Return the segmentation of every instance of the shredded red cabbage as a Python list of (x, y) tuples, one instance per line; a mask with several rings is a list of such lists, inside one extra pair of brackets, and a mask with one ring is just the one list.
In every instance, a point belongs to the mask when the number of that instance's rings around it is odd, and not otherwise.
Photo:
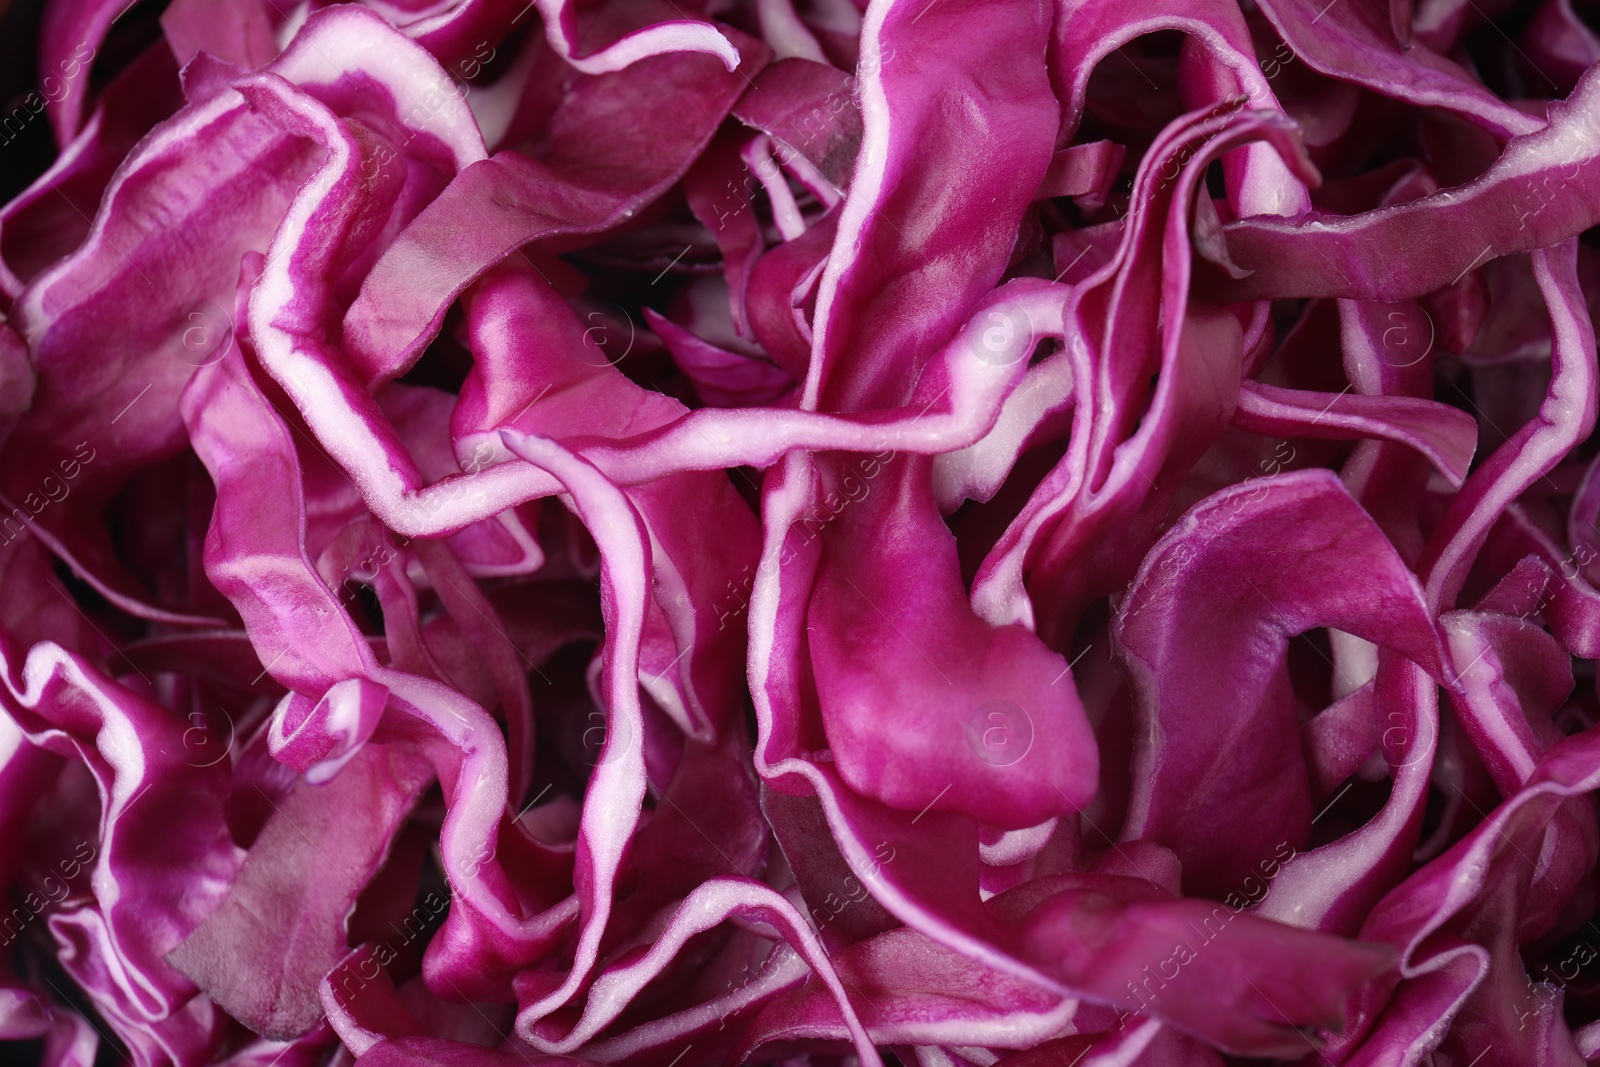
[(1213, 1067), (1254, 1062), (1345, 1067), (1575, 1067), (1600, 1061), (1600, 445), (1594, 316), (1600, 297), (1600, 6), (1589, 0), (363, 0), (22, 0), (0, 8), (0, 35), (37, 42), (0, 87), (0, 777), (0, 1061), (62, 1067)]

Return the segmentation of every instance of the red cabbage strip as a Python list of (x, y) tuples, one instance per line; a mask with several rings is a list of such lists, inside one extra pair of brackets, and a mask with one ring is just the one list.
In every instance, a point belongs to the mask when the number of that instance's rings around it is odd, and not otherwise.
[[(605, 745), (636, 747), (641, 730), (637, 707), (637, 648), (642, 632), (651, 557), (642, 523), (622, 493), (581, 460), (548, 441), (505, 432), (507, 447), (560, 477), (601, 548), (603, 581), (613, 588), (607, 619), (608, 647), (617, 649), (604, 675), (608, 701), (613, 704), (613, 719)], [(564, 985), (521, 1007), (518, 1029), (537, 1045), (543, 1044), (529, 1026), (571, 997), (593, 963), (609, 905), (607, 868), (616, 866), (627, 827), (635, 820), (644, 788), (642, 771), (624, 750), (624, 759), (602, 759), (590, 789), (607, 799), (605, 804), (586, 803), (575, 884), (581, 892), (591, 883), (597, 892), (586, 915), (577, 953), (580, 962)], [(817, 944), (775, 893), (756, 884), (742, 889), (736, 882), (720, 894), (714, 882), (700, 888), (708, 898), (698, 909), (711, 911), (717, 923), (734, 909), (751, 909), (777, 919), (780, 928), (827, 981), (832, 970)], [(875, 1066), (880, 1063), (871, 1042), (851, 1013), (846, 1015), (864, 1063)], [(842, 1006), (849, 1008), (844, 992), (835, 979), (829, 982)], [(658, 951), (671, 954), (672, 942), (658, 942)], [(687, 900), (684, 907), (691, 915), (696, 908)]]
[(714, 141), (685, 179), (685, 197), (696, 218), (713, 232), (723, 257), (723, 272), (728, 287), (730, 312), (735, 331), (740, 334), (746, 333), (744, 298), (750, 273), (764, 249), (759, 223), (753, 210), (754, 184), (749, 166), (741, 159), (741, 150), (752, 138), (736, 138), (724, 136)]
[[(999, 278), (1012, 245), (1017, 219), (1044, 177), (1050, 158), (1057, 110), (1042, 68), (1018, 58), (1043, 56), (1049, 19), (1038, 0), (1008, 0), (980, 5), (942, 3), (918, 13), (910, 2), (874, 8), (863, 29), (862, 148), (817, 299), (816, 334), (802, 405), (812, 409), (844, 411), (904, 403), (924, 359), (945, 343)], [(894, 58), (922, 47), (943, 55), (942, 82), (932, 93), (913, 67)], [(942, 161), (940, 170), (893, 163), (909, 153), (935, 155)], [(917, 354), (899, 370), (885, 355), (904, 351)], [(894, 313), (910, 302), (924, 306), (919, 318)], [(981, 12), (984, 30), (974, 34), (968, 22)], [(951, 175), (959, 175), (960, 187), (950, 188)]]
[(1391, 27), (1378, 28), (1363, 8), (1372, 5), (1349, 3), (1322, 8), (1316, 5), (1268, 0), (1261, 7), (1295, 55), (1323, 73), (1349, 80), (1412, 104), (1448, 109), (1460, 113), (1503, 139), (1531, 133), (1543, 126), (1539, 119), (1515, 108), (1488, 90), (1459, 65), (1421, 42), (1395, 41)]
[[(1134, 754), (1134, 790), (1124, 837), (1149, 837), (1174, 849), (1185, 865), (1187, 890), (1222, 897), (1282, 842), (1299, 851), (1309, 842), (1313, 814), (1285, 659), (1287, 638), (1316, 626), (1329, 625), (1395, 650), (1438, 676), (1445, 657), (1419, 585), (1387, 541), (1331, 474), (1309, 471), (1267, 478), (1214, 495), (1187, 515), (1148, 556), (1120, 608), (1115, 634), (1130, 663), (1140, 728)], [(1185, 625), (1197, 603), (1212, 622), (1202, 631)], [(1235, 584), (1219, 576), (1243, 571), (1248, 577)], [(1314, 573), (1341, 580), (1303, 581)], [(1228, 826), (1219, 836), (1206, 828)]]
[(593, 1061), (573, 1057), (536, 1055), (531, 1057), (518, 1048), (516, 1054), (489, 1050), (477, 1045), (445, 1038), (425, 1036), (406, 1036), (377, 1042), (362, 1056), (374, 1067), (594, 1067)]
[[(1361, 996), (1357, 1019), (1370, 1026), (1370, 1007), (1388, 999), (1387, 988), (1400, 981), (1400, 994), (1382, 1018), (1382, 1041), (1368, 1043), (1371, 1048), (1415, 1047), (1436, 1042), (1438, 1025), (1462, 1009), (1473, 988), (1491, 972), (1495, 956), (1484, 946), (1450, 933), (1478, 912), (1491, 921), (1515, 922), (1516, 897), (1506, 897), (1499, 889), (1524, 892), (1533, 873), (1529, 856), (1538, 852), (1537, 842), (1563, 799), (1596, 788), (1595, 738), (1587, 734), (1561, 741), (1544, 755), (1525, 787), (1488, 816), (1478, 827), (1381, 902), (1363, 927), (1364, 936), (1390, 941), (1401, 953), (1399, 972)], [(1490, 1036), (1506, 1043), (1520, 1062), (1542, 1064), (1564, 1062), (1560, 1056), (1535, 1050), (1543, 1041), (1571, 1042), (1564, 1030), (1553, 1030), (1547, 1039), (1540, 1027), (1514, 1026), (1515, 1011), (1487, 1025)], [(1494, 991), (1492, 981), (1489, 993), (1505, 993), (1509, 982)], [(1363, 1035), (1365, 1024), (1352, 1032), (1351, 1039)], [(1592, 856), (1594, 844), (1591, 824), (1589, 848)], [(1370, 1057), (1357, 1057), (1355, 1062), (1371, 1062)]]
[[(1421, 820), (1427, 777), (1438, 735), (1433, 696), (1422, 697), (1423, 680), (1414, 665), (1400, 666), (1387, 657), (1380, 661), (1379, 694), (1395, 701), (1392, 710), (1380, 703), (1381, 721), (1391, 724), (1383, 742), (1396, 784), (1382, 814), (1360, 830), (1301, 859), (1278, 877), (1263, 907), (1266, 914), (1303, 916), (1327, 929), (1352, 930), (1355, 921), (1383, 890), (1397, 881)], [(1591, 362), (1575, 353), (1593, 347), (1593, 333), (1586, 316), (1573, 314), (1576, 294), (1573, 247), (1564, 251), (1536, 257), (1536, 271), (1549, 308), (1557, 369), (1541, 416), (1518, 432), (1532, 456), (1524, 461), (1521, 450), (1503, 447), (1471, 476), (1425, 549), (1419, 570), (1430, 605), (1453, 602), (1471, 559), (1507, 503), (1548, 471), (1539, 457), (1567, 447), (1594, 423), (1595, 387)], [(1357, 864), (1366, 874), (1330, 876), (1330, 870), (1349, 869)], [(1328, 891), (1338, 881), (1349, 883), (1343, 892)]]
[(161, 27), (171, 53), (185, 67), (202, 52), (224, 62), (248, 68), (264, 66), (278, 53), (273, 24), (265, 0), (224, 0), (225, 10), (219, 13), (216, 5), (205, 4), (197, 0), (174, 0), (161, 15)]
[(1266, 436), (1348, 439), (1388, 439), (1408, 445), (1432, 462), (1453, 485), (1459, 487), (1465, 480), (1477, 440), (1477, 425), (1469, 414), (1434, 401), (1401, 397), (1367, 397), (1308, 392), (1255, 383), (1244, 383), (1232, 421), (1233, 426)]
[(693, 383), (697, 394), (710, 407), (740, 408), (777, 402), (795, 392), (795, 381), (781, 368), (752, 356), (719, 348), (647, 308), (644, 317), (647, 324), (659, 336), (679, 367)]
[(4, 668), (6, 709), (30, 743), (86, 765), (99, 797), (98, 824), (72, 850), (78, 866), (89, 869), (89, 894), (48, 917), (49, 929), (62, 948), (66, 972), (101, 993), (100, 1012), (126, 1041), (152, 1055), (157, 1049), (188, 1062), (203, 1061), (214, 1046), (215, 1010), (163, 957), (199, 924), (224, 891), (240, 860), (220, 815), (227, 774), (221, 766), (196, 767), (182, 738), (186, 725), (153, 701), (109, 680), (74, 654), (43, 641), (22, 658), (7, 650)]
[[(380, 666), (331, 591), (317, 576), (304, 554), (302, 488), (287, 429), (266, 403), (235, 355), (197, 376), (184, 405), (202, 458), (218, 484), (218, 505), (207, 540), (207, 575), (236, 605), (257, 648), (276, 650), (264, 660), (277, 680), (318, 703), (325, 692), (345, 679), (364, 678), (388, 690), (390, 706), (404, 717), (383, 740), (407, 740), (429, 758), (449, 803), (440, 842), (443, 864), (454, 894), (444, 927), (429, 946), (428, 967), (444, 986), (495, 987), (509, 976), (488, 970), (480, 953), (492, 950), (508, 969), (543, 955), (570, 916), (557, 908), (546, 914), (523, 915), (501, 865), (493, 859), (506, 809), (507, 756), (503, 738), (482, 709), (448, 687)], [(329, 727), (303, 723), (280, 734), (341, 733)], [(265, 497), (255, 492), (262, 484), (274, 488)], [(325, 715), (336, 709), (327, 702), (319, 705)], [(285, 702), (278, 714), (287, 714), (295, 705)], [(273, 505), (292, 501), (289, 512)]]
[[(679, 179), (706, 145), (745, 85), (744, 77), (763, 64), (764, 50), (760, 44), (740, 37), (745, 51), (740, 74), (730, 73), (711, 57), (673, 53), (646, 59), (622, 71), (579, 79), (544, 131), (549, 147), (536, 159), (510, 149), (467, 168), (382, 257), (362, 285), (362, 293), (345, 314), (344, 343), (348, 355), (365, 379), (397, 377), (418, 358), (451, 302), (476, 277), (526, 243), (559, 235), (607, 230), (637, 213)], [(631, 108), (633, 120), (618, 136), (596, 139), (591, 131), (617, 107)]]
[(752, 86), (734, 106), (733, 113), (742, 123), (771, 135), (783, 156), (800, 155), (812, 163), (825, 180), (842, 190), (848, 188), (861, 143), (861, 119), (850, 77), (843, 71), (807, 59), (791, 58), (773, 63), (754, 78)]
[(0, 1063), (182, 1067), (1213, 1067), (1248, 1061), (1354, 1067), (1574, 1067), (1600, 1059), (1600, 447), (1595, 315), (1600, 312), (1600, 35), (1571, 0), (409, 0), (22, 1), (5, 10), (7, 197), (0, 205), (0, 889)]
[(0, 209), (0, 290), (13, 299), (41, 270), (74, 250), (86, 235), (114, 171), (152, 126), (175, 111), (183, 103), (170, 54), (156, 45), (121, 73), (86, 121), (84, 127), (31, 186)]
[[(582, 321), (541, 282), (507, 264), (493, 271), (475, 286), (467, 301), (468, 327), (480, 359), (451, 418), (458, 452), (496, 459), (509, 456), (497, 433), (501, 426), (560, 438), (580, 430), (628, 432), (679, 420), (682, 405), (629, 382), (592, 344)], [(728, 585), (755, 556), (756, 528), (748, 509), (724, 475), (690, 471), (630, 490), (652, 537), (657, 577), (641, 657), (641, 679), (653, 697), (688, 732), (707, 737), (724, 727), (736, 697), (739, 634), (723, 618)]]
[[(0, 809), (0, 840), (5, 843), (0, 852), (0, 876), (10, 885), (23, 862), (26, 822), (40, 793), (60, 771), (61, 759), (29, 742), (18, 725), (9, 717), (0, 720)], [(0, 968), (0, 1034), (7, 1040), (26, 1040), (51, 1031), (53, 1011), (46, 995), (22, 982), (8, 959)], [(21, 931), (15, 911), (0, 921), (8, 945)], [(31, 904), (42, 902), (36, 895), (32, 900), (24, 898), (25, 916), (31, 916)], [(60, 885), (59, 876), (53, 881), (52, 889)]]
[(1583, 21), (1569, 0), (1547, 0), (1539, 5), (1523, 35), (1532, 61), (1550, 77), (1558, 79), (1559, 88), (1569, 91), (1587, 69), (1600, 61), (1600, 36)]
[(1548, 310), (1552, 339), (1552, 373), (1549, 389), (1536, 417), (1491, 455), (1456, 496), (1418, 564), (1431, 604), (1442, 608), (1454, 604), (1473, 556), (1504, 508), (1553, 469), (1557, 461), (1595, 428), (1599, 388), (1594, 360), (1595, 334), (1577, 279), (1577, 242), (1568, 240), (1554, 249), (1537, 251), (1532, 257), (1534, 272)]
[[(1131, 1008), (1141, 1002), (1128, 987), (1147, 958), (1108, 970), (1090, 962), (1067, 927), (1054, 918), (1074, 897), (1069, 891), (1056, 908), (1045, 902), (1031, 918), (1024, 907), (1006, 923), (982, 906), (977, 897), (976, 828), (969, 819), (947, 813), (896, 811), (859, 795), (845, 785), (830, 763), (805, 758), (799, 748), (799, 682), (788, 669), (773, 673), (775, 640), (794, 641), (805, 625), (795, 606), (792, 582), (816, 568), (817, 552), (795, 537), (791, 521), (770, 530), (751, 610), (752, 676), (762, 734), (756, 766), (776, 789), (815, 789), (849, 867), (897, 917), (941, 943), (1003, 971), (1048, 988), (1085, 993)], [(1265, 1005), (1221, 1007), (1229, 995), (1214, 984), (1150, 1005), (1153, 1012), (1231, 1048), (1271, 1050), (1286, 1048), (1284, 1031)], [(1347, 971), (1326, 973), (1327, 984), (1305, 990), (1303, 1023), (1332, 1019), (1340, 999), (1382, 960), (1352, 946)], [(1134, 908), (1124, 933), (1151, 952), (1168, 937), (1161, 927), (1193, 906), (1195, 922), (1205, 910), (1195, 903), (1174, 901), (1177, 910)], [(769, 477), (765, 507), (769, 516), (797, 515), (808, 484), (796, 459), (789, 461), (782, 481)], [(1236, 977), (1250, 966), (1275, 966), (1261, 951), (1272, 939), (1302, 936), (1272, 925), (1283, 933), (1258, 932), (1259, 941), (1235, 944), (1242, 955), (1222, 965)], [(790, 561), (781, 570), (776, 566), (781, 554)]]
[[(1431, 396), (1438, 347), (1432, 319), (1421, 306), (1411, 301), (1388, 304), (1351, 300), (1338, 303), (1341, 342), (1344, 348), (1344, 367), (1353, 392), (1363, 395), (1422, 398)], [(1418, 507), (1429, 476), (1421, 455), (1396, 444), (1373, 439), (1358, 446), (1343, 469), (1342, 478), (1407, 560), (1413, 562), (1424, 547)], [(1446, 474), (1457, 486), (1464, 467), (1454, 466)], [(1472, 450), (1476, 452), (1476, 432), (1472, 433)], [(1455, 440), (1466, 443), (1465, 434)]]
[(364, 746), (327, 784), (300, 783), (275, 810), (217, 908), (167, 958), (209, 994), (224, 1010), (268, 1038), (286, 1040), (306, 1034), (322, 1017), (317, 985), (345, 954), (344, 922), (357, 896), (383, 860), (396, 830), (433, 774), (425, 759), (401, 746)]
[(567, 0), (534, 0), (545, 24), (549, 45), (570, 64), (589, 75), (615, 72), (651, 56), (698, 52), (719, 57), (730, 71), (741, 66), (743, 58), (732, 42), (711, 23), (681, 17), (670, 19), (668, 9), (676, 5), (653, 3), (624, 4), (613, 0), (592, 6), (581, 22), (577, 4)]
[[(852, 945), (835, 956), (841, 979), (863, 1004), (866, 1026), (879, 1044), (906, 1045), (975, 1044), (990, 1048), (1027, 1048), (1059, 1032), (1078, 1010), (1078, 1004), (980, 966), (909, 929), (901, 928)], [(835, 1005), (822, 990), (807, 986), (794, 989), (768, 1003), (747, 1033), (739, 1059), (751, 1059), (763, 1043), (830, 1032), (838, 1040), (848, 1040), (848, 1033)]]
[[(0, 493), (37, 515), (32, 528), (108, 597), (128, 610), (164, 621), (215, 624), (204, 615), (155, 605), (116, 557), (99, 512), (135, 469), (179, 451), (184, 439), (176, 399), (195, 369), (220, 359), (236, 344), (231, 313), (243, 253), (264, 250), (300, 182), (312, 172), (313, 156), (302, 139), (280, 133), (231, 90), (190, 105), (147, 137), (111, 183), (88, 239), (73, 255), (37, 277), (17, 299), (18, 326), (34, 351), (41, 382), (39, 398), (10, 440), (10, 448), (84, 466), (84, 477), (67, 505), (47, 508), (30, 500), (20, 465), (8, 465), (0, 480)], [(336, 102), (349, 97), (346, 68), (384, 80), (391, 90), (393, 128), (402, 128), (402, 114), (423, 116), (407, 145), (420, 162), (444, 168), (465, 165), (483, 148), (448, 119), (448, 109), (423, 110), (421, 100), (443, 73), (417, 67), (424, 54), (370, 14), (350, 6), (321, 14), (261, 78), (283, 77)], [(111, 338), (101, 337), (107, 314), (124, 322)], [(263, 183), (258, 166), (273, 176)]]
[[(1082, 121), (1091, 73), (1102, 62), (1138, 36), (1166, 30), (1182, 31), (1199, 46), (1180, 73), (1179, 96), (1187, 109), (1215, 106), (1212, 116), (1233, 113), (1247, 107), (1277, 110), (1278, 104), (1263, 64), (1258, 64), (1244, 19), (1234, 5), (1214, 0), (1170, 0), (1134, 6), (1100, 0), (1057, 0), (1056, 26), (1051, 53), (1051, 82), (1062, 102), (1062, 137), (1071, 137)], [(1240, 214), (1297, 214), (1310, 206), (1303, 174), (1295, 172), (1295, 161), (1265, 145), (1253, 145), (1223, 161), (1230, 199)]]
[[(1204, 163), (1228, 146), (1260, 135), (1275, 139), (1282, 150), (1292, 151), (1287, 126), (1272, 113), (1251, 111), (1233, 115), (1196, 115), (1168, 130), (1142, 168), (1133, 195), (1149, 207), (1131, 217), (1113, 260), (1072, 292), (1067, 313), (1078, 412), (1067, 453), (1033, 491), (1031, 498), (981, 565), (973, 582), (972, 603), (985, 618), (1037, 625), (1047, 636), (1072, 622), (1079, 604), (1131, 577), (1184, 472), (1198, 456), (1199, 442), (1213, 440), (1230, 418), (1237, 396), (1241, 343), (1239, 322), (1233, 314), (1187, 300), (1188, 205)], [(1192, 155), (1195, 161), (1170, 182), (1153, 160)], [(1112, 523), (1124, 531), (1119, 540), (1097, 542), (1094, 560), (1077, 552)], [(1160, 372), (1152, 397), (1144, 395), (1157, 368)]]
[[(927, 462), (907, 457), (891, 464), (861, 500), (841, 512), (825, 533), (808, 611), (810, 660), (817, 687), (816, 704), (839, 775), (858, 793), (905, 811), (957, 811), (1005, 829), (1022, 829), (1088, 804), (1097, 776), (1097, 759), (1077, 694), (1056, 684), (1069, 672), (1068, 663), (1020, 625), (993, 626), (972, 612), (960, 580), (954, 542), (934, 508)], [(1020, 732), (1014, 751), (991, 751), (982, 740), (997, 723)], [(867, 530), (887, 531), (868, 543)]]
[[(58, 146), (65, 148), (79, 131), (90, 92), (90, 69), (114, 20), (128, 9), (120, 0), (51, 0), (44, 8), (40, 33), (39, 58), (41, 86), (46, 92), (52, 129)], [(46, 77), (51, 78), (55, 86), (42, 80)]]
[(1230, 259), (1250, 275), (1216, 284), (1228, 300), (1257, 299), (1266, 296), (1338, 296), (1390, 301), (1416, 298), (1448, 285), (1476, 267), (1504, 255), (1550, 247), (1600, 223), (1600, 118), (1600, 72), (1590, 69), (1567, 100), (1551, 103), (1547, 125), (1511, 139), (1496, 162), (1470, 183), (1411, 201), (1352, 216), (1309, 215), (1292, 220), (1250, 218), (1224, 226)]

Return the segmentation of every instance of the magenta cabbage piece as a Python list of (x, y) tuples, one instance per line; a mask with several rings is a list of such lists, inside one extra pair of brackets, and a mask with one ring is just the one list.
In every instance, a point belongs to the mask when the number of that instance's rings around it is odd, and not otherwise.
[(0, 269), (0, 1062), (70, 1067), (1228, 1067), (1570, 1067), (1600, 1063), (1600, 363), (1600, 9), (1590, 0), (1057, 0), (210, 0), (17, 0), (0, 18), (36, 44), (5, 82)]

